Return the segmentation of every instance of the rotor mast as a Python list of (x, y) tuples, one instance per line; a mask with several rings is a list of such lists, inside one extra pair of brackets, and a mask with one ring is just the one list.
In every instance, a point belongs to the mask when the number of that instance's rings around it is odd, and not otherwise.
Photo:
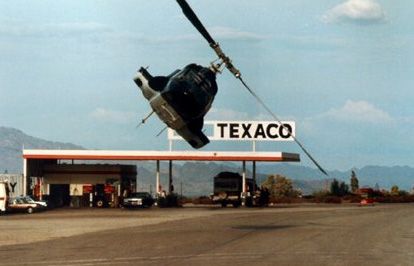
[(221, 62), (215, 64), (213, 63), (211, 64), (211, 68), (215, 73), (220, 72), (220, 68), (223, 63), (227, 69), (237, 78), (241, 77), (241, 73), (238, 69), (234, 67), (231, 60), (222, 50), (218, 42), (214, 40), (201, 22), (195, 13), (185, 0), (176, 0), (182, 9), (184, 14), (187, 18), (192, 24), (206, 40), (210, 46), (215, 52), (221, 61)]

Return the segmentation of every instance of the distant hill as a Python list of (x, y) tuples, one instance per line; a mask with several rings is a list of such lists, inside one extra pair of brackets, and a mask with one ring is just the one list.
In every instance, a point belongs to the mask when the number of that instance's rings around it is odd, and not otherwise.
[(45, 140), (38, 138), (30, 136), (26, 134), (20, 130), (13, 128), (0, 126), (0, 174), (7, 170), (10, 173), (22, 173), (22, 148), (24, 147), (30, 149), (84, 149), (83, 147), (69, 143), (56, 142)]
[[(394, 185), (398, 185), (400, 189), (403, 189), (409, 191), (414, 187), (414, 168), (406, 166), (394, 166), (390, 167), (380, 166), (367, 166), (355, 170), (359, 179), (360, 183), (369, 186), (374, 187), (376, 183), (381, 187), (390, 188)], [(349, 180), (349, 173), (348, 178)]]
[[(414, 168), (407, 166), (394, 166), (390, 167), (386, 166), (366, 166), (364, 167), (354, 169), (359, 180), (360, 186), (365, 186), (374, 187), (377, 183), (380, 188), (390, 189), (394, 185), (398, 185), (400, 189), (403, 189), (409, 191), (414, 187)], [(268, 174), (278, 173), (286, 176), (292, 179), (305, 180), (309, 181), (314, 180), (316, 181), (328, 178), (316, 169), (309, 167), (291, 164), (268, 164), (263, 166), (259, 169), (261, 173)], [(348, 183), (351, 175), (351, 169), (347, 171), (328, 171), (330, 178), (335, 178), (339, 180), (342, 180)]]
[[(173, 168), (174, 186), (177, 193), (183, 192), (184, 195), (209, 195), (213, 189), (213, 177), (221, 171), (225, 171), (242, 172), (241, 163), (193, 162), (174, 162)], [(332, 177), (349, 183), (351, 170), (345, 171), (329, 171), (329, 178), (320, 173), (317, 169), (300, 165), (300, 163), (257, 163), (257, 183), (259, 184), (264, 181), (267, 176), (271, 174), (280, 174), (292, 179), (295, 187), (301, 189), (304, 194), (309, 194), (315, 191), (328, 188)], [(0, 127), (0, 174), (6, 170), (10, 173), (22, 173), (22, 147), (36, 149), (84, 149), (83, 147), (76, 144), (49, 141), (30, 136), (17, 129), (5, 127)], [(402, 189), (410, 191), (414, 184), (414, 168), (406, 166), (395, 166), (391, 167), (377, 166), (367, 166), (355, 170), (361, 186), (369, 186), (373, 187), (377, 184), (382, 188), (389, 188), (394, 185), (398, 185)], [(155, 162), (137, 162), (139, 187), (143, 190), (155, 190)], [(167, 190), (168, 178), (168, 163), (164, 162), (161, 165), (161, 179), (163, 187)], [(251, 164), (248, 164), (247, 176), (251, 177)]]

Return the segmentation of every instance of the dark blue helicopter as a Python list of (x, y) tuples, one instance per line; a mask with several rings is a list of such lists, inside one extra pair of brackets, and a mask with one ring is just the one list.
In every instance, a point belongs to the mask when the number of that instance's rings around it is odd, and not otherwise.
[(211, 69), (194, 64), (189, 64), (181, 70), (176, 70), (168, 76), (159, 76), (153, 77), (145, 68), (140, 68), (137, 75), (134, 79), (135, 83), (140, 87), (144, 96), (149, 102), (152, 108), (162, 121), (166, 123), (168, 127), (172, 128), (190, 144), (194, 148), (200, 148), (210, 142), (202, 131), (204, 121), (204, 117), (210, 108), (218, 89), (217, 86), (215, 73)]

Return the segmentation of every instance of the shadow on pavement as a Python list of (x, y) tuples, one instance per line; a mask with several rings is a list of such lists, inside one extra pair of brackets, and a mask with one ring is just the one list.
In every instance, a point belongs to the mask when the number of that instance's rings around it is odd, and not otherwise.
[(283, 229), (297, 227), (296, 225), (241, 225), (240, 226), (236, 226), (230, 227), (233, 229), (242, 230), (246, 230), (263, 231), (278, 230)]

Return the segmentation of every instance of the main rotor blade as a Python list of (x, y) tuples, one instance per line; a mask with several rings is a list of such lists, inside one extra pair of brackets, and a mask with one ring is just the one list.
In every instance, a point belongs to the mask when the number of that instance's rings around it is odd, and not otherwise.
[(198, 18), (197, 16), (185, 0), (177, 0), (178, 3), (182, 9), (184, 14), (193, 25), (207, 41), (210, 45), (211, 46), (215, 45), (216, 43)]
[[(244, 86), (252, 95), (268, 112), (275, 120), (279, 122), (282, 127), (286, 130), (289, 131), (281, 122), (278, 118), (258, 95), (246, 84), (242, 78), (239, 70), (234, 67), (229, 57), (224, 54), (219, 45), (211, 36), (198, 18), (197, 16), (185, 0), (176, 0), (182, 9), (184, 14), (193, 25), (207, 41), (210, 45), (210, 47), (214, 49), (217, 55), (222, 59), (226, 66), (234, 75), (238, 79), (239, 79)], [(291, 135), (294, 140), (299, 146), (307, 156), (317, 167), (321, 172), (327, 176), (329, 176), (328, 174), (321, 166), (305, 148), (299, 140), (295, 136)]]
[[(251, 95), (255, 98), (270, 115), (280, 124), (282, 128), (289, 132), (289, 129), (285, 127), (281, 121), (278, 117), (256, 93), (249, 87), (241, 77), (238, 77), (238, 78)], [(293, 139), (307, 156), (321, 172), (325, 175), (329, 177), (329, 175), (322, 167), (313, 157), (303, 145), (294, 135), (290, 134)]]
[(181, 7), (184, 14), (193, 25), (199, 32), (207, 41), (212, 49), (215, 51), (218, 56), (223, 62), (230, 72), (237, 78), (241, 75), (240, 71), (236, 68), (234, 66), (231, 61), (229, 57), (227, 57), (221, 49), (218, 43), (214, 40), (206, 29), (198, 18), (194, 11), (192, 9), (185, 0), (177, 0), (177, 2), (180, 6)]

